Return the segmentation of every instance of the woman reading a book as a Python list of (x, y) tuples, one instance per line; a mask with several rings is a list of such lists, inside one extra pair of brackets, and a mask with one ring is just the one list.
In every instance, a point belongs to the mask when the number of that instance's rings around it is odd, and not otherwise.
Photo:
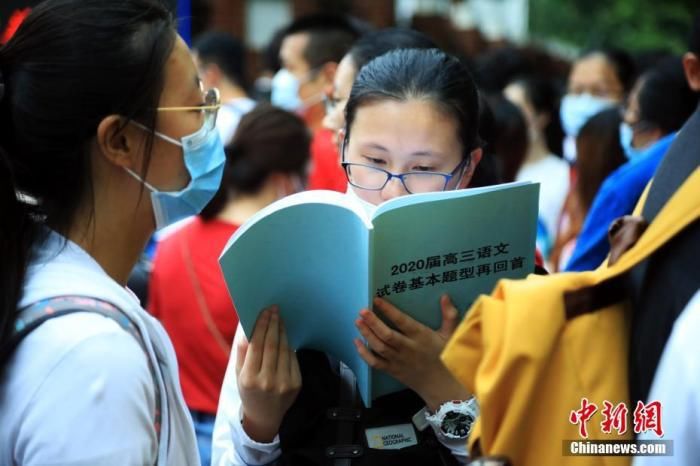
[[(374, 303), (382, 318), (369, 309), (359, 310), (356, 326), (366, 343), (357, 338), (356, 349), (369, 366), (385, 371), (411, 389), (377, 398), (372, 408), (358, 411), (353, 403), (354, 381), (342, 363), (331, 361), (322, 352), (291, 351), (277, 308), (266, 309), (260, 316), (249, 342), (239, 330), (224, 382), (214, 435), (213, 465), (268, 464), (278, 459), (279, 464), (458, 464), (466, 461), (465, 441), (475, 413), (473, 400), (468, 402), (469, 394), (447, 371), (438, 356), (457, 324), (458, 312), (447, 296), (441, 297), (443, 324), (437, 332), (415, 321), (379, 297)], [(366, 64), (357, 75), (346, 108), (346, 129), (341, 133), (343, 166), (351, 186), (348, 193), (373, 206), (393, 198), (410, 194), (466, 188), (480, 159), (477, 90), (465, 66), (456, 59), (436, 49), (410, 50), (392, 51)]]

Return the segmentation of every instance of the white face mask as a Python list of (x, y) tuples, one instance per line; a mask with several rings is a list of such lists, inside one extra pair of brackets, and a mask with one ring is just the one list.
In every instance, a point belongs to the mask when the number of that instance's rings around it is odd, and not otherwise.
[(285, 68), (281, 68), (274, 76), (271, 83), (271, 103), (276, 106), (291, 112), (301, 113), (310, 107), (319, 103), (323, 100), (323, 93), (321, 92), (304, 100), (299, 97), (299, 90), (302, 85), (308, 82), (314, 70), (309, 71), (306, 77), (302, 81)]
[(596, 114), (602, 111), (617, 105), (615, 101), (585, 93), (586, 94), (566, 94), (562, 100), (560, 110), (560, 115), (562, 126), (567, 136), (577, 136), (580, 130), (589, 119)]
[(288, 111), (293, 112), (299, 110), (302, 106), (302, 102), (298, 94), (301, 83), (294, 75), (285, 68), (281, 68), (274, 76), (271, 83), (271, 103), (276, 106)]
[(346, 195), (356, 200), (360, 204), (369, 217), (373, 214), (374, 210), (376, 210), (377, 206), (363, 199), (355, 192), (355, 188), (349, 184), (348, 184), (347, 188)]

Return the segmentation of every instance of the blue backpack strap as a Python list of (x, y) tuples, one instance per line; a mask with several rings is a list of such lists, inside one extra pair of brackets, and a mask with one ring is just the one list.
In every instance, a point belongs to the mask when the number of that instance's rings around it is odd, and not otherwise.
[(159, 438), (161, 423), (161, 410), (162, 402), (155, 367), (148, 354), (143, 337), (137, 326), (122, 310), (110, 303), (99, 299), (80, 296), (60, 296), (43, 300), (21, 309), (15, 323), (14, 331), (7, 345), (3, 349), (3, 354), (11, 354), (25, 337), (35, 329), (48, 320), (69, 314), (80, 312), (88, 312), (101, 315), (115, 321), (128, 333), (134, 337), (144, 352), (146, 356), (154, 386), (155, 400), (154, 427)]

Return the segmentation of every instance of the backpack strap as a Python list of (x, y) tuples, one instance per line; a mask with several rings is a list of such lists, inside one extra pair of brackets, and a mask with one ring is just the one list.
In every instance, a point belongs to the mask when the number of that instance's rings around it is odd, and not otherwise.
[[(601, 273), (600, 280), (589, 286), (566, 292), (564, 296), (566, 315), (568, 319), (596, 310), (623, 299), (627, 296), (626, 281), (628, 272), (637, 265), (649, 257), (687, 227), (700, 218), (700, 168), (696, 168), (648, 226), (627, 222), (627, 230), (635, 230), (632, 235), (640, 234), (639, 239), (630, 247), (625, 246), (625, 252), (615, 256), (613, 261), (606, 260), (597, 271)], [(644, 203), (649, 190), (647, 186), (634, 213), (639, 212)], [(617, 236), (624, 236), (625, 231), (620, 231)]]
[(10, 355), (25, 337), (45, 322), (51, 319), (79, 312), (87, 312), (101, 315), (111, 319), (134, 338), (145, 353), (154, 386), (155, 403), (154, 426), (157, 436), (159, 437), (161, 425), (161, 411), (162, 401), (155, 367), (148, 354), (142, 334), (135, 323), (122, 310), (110, 303), (99, 299), (80, 296), (60, 296), (43, 300), (21, 309), (15, 323), (14, 331), (6, 345), (2, 349), (2, 354)]

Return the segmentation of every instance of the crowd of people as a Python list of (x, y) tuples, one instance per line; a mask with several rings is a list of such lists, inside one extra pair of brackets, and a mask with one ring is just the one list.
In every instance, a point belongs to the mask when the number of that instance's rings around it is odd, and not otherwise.
[[(46, 0), (30, 13), (0, 50), (0, 260), (2, 300), (0, 323), (0, 464), (321, 465), (442, 465), (478, 463), (478, 452), (466, 446), (472, 423), (480, 414), (479, 401), (444, 364), (440, 356), (461, 322), (448, 294), (441, 297), (442, 326), (432, 329), (412, 319), (386, 299), (376, 298), (371, 309), (357, 309), (355, 349), (367, 364), (398, 379), (407, 389), (377, 399), (370, 409), (359, 405), (354, 375), (343, 362), (321, 352), (290, 347), (278, 308), (263, 309), (251, 335), (244, 335), (217, 261), (230, 237), (261, 210), (287, 196), (304, 190), (327, 189), (342, 192), (370, 210), (391, 198), (529, 180), (540, 184), (536, 273), (588, 272), (607, 267), (617, 219), (639, 213), (650, 224), (699, 164), (700, 14), (695, 17), (686, 54), (634, 55), (611, 47), (585, 51), (560, 74), (544, 58), (510, 46), (467, 59), (442, 50), (424, 33), (404, 28), (373, 29), (348, 17), (320, 14), (296, 19), (275, 37), (268, 52), (274, 59), (269, 97), (251, 93), (243, 43), (223, 32), (204, 32), (189, 48), (178, 34), (171, 10), (158, 0)], [(677, 455), (669, 458), (639, 457), (635, 464), (696, 464), (699, 456), (691, 447), (699, 439), (694, 411), (700, 407), (700, 384), (695, 376), (700, 282), (697, 220), (632, 272), (625, 289), (631, 308), (629, 340), (629, 399), (668, 401), (665, 421)], [(368, 448), (365, 430), (409, 425), (415, 439), (404, 449)]]

